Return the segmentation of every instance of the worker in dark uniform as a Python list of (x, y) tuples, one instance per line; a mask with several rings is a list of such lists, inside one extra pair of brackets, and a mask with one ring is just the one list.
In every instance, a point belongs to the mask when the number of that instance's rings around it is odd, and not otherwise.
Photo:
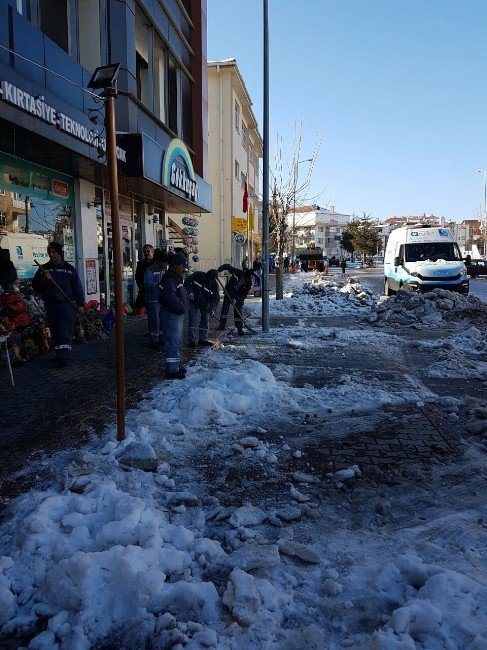
[[(188, 333), (189, 347), (195, 348), (198, 340), (199, 346), (212, 346), (213, 342), (208, 340), (209, 318), (210, 314), (213, 315), (219, 303), (220, 299), (217, 280), (218, 276), (218, 271), (211, 269), (207, 272), (197, 271), (186, 278), (184, 283), (189, 297), (189, 305), (188, 316), (189, 324)], [(198, 313), (200, 317), (199, 328), (197, 332), (198, 317)]]
[(166, 379), (184, 379), (186, 372), (180, 365), (180, 356), (182, 344), (184, 317), (188, 310), (188, 296), (183, 282), (188, 263), (186, 256), (181, 252), (177, 252), (169, 261), (169, 267), (162, 277), (159, 290), (159, 302), (161, 306), (160, 315), (164, 337), (165, 349), (165, 361)]
[(228, 271), (230, 276), (225, 287), (226, 293), (225, 293), (220, 316), (220, 323), (218, 330), (223, 331), (226, 327), (229, 308), (231, 303), (230, 298), (234, 301), (235, 305), (234, 312), (234, 322), (240, 337), (244, 335), (242, 318), (241, 318), (244, 302), (252, 286), (252, 277), (253, 273), (251, 269), (241, 270), (228, 264), (223, 264), (218, 268), (218, 272)]
[(56, 353), (56, 361), (58, 368), (63, 368), (68, 362), (72, 347), (73, 330), (75, 319), (75, 311), (73, 306), (54, 284), (53, 279), (72, 302), (76, 303), (79, 313), (84, 313), (84, 293), (78, 273), (74, 266), (64, 260), (62, 245), (57, 242), (51, 242), (46, 249), (51, 260), (39, 268), (33, 280), (33, 289), (40, 294), (45, 303), (47, 317), (52, 339)]
[(160, 320), (159, 287), (162, 276), (167, 268), (168, 256), (166, 252), (160, 249), (156, 248), (153, 255), (153, 263), (146, 271), (144, 277), (144, 286), (145, 298), (148, 320), (150, 343), (151, 348), (158, 350), (162, 348), (163, 344), (163, 337), (162, 324)]
[(145, 272), (154, 262), (153, 260), (154, 250), (153, 246), (149, 244), (145, 244), (143, 248), (143, 258), (137, 262), (135, 274), (135, 278), (138, 289), (138, 291), (135, 303), (135, 307), (142, 313), (141, 310), (146, 309), (146, 305), (144, 283)]

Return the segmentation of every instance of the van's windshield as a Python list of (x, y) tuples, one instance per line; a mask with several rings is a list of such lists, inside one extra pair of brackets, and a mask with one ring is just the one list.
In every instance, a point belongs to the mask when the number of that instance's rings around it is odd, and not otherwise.
[(457, 243), (453, 242), (427, 242), (423, 243), (405, 244), (405, 262), (432, 261), (442, 260), (449, 261), (461, 261), (461, 255)]

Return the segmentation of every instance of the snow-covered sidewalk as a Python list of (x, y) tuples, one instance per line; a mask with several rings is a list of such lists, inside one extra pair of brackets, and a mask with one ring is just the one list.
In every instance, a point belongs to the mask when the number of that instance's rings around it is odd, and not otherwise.
[[(0, 530), (0, 639), (32, 648), (84, 649), (93, 647), (154, 648), (290, 649), (357, 648), (408, 649), (465, 648), (480, 650), (487, 647), (486, 531), (487, 515), (482, 485), (485, 478), (485, 430), (478, 423), (487, 422), (487, 410), (472, 402), (467, 414), (462, 399), (439, 398), (417, 377), (405, 378), (393, 371), (410, 342), (367, 321), (379, 299), (357, 283), (303, 274), (287, 278), (286, 299), (271, 303), (271, 316), (296, 317), (296, 323), (251, 338), (226, 340), (224, 347), (204, 352), (182, 382), (161, 382), (127, 417), (128, 439), (119, 445), (113, 428), (74, 455), (65, 453), (47, 460), (58, 478), (49, 487), (22, 496), (10, 504), (10, 516)], [(427, 401), (444, 404), (453, 423), (470, 416), (470, 429), (475, 435), (459, 466), (446, 464), (412, 467), (408, 476), (386, 483), (365, 477), (358, 463), (335, 473), (320, 465), (310, 449), (317, 444), (369, 430), (392, 409), (408, 409)], [(486, 355), (479, 329), (460, 326), (458, 332), (445, 331), (441, 350), (458, 353), (473, 341), (472, 363)], [(391, 372), (370, 376), (354, 359), (363, 354)], [(321, 326), (312, 317), (343, 316), (344, 328)], [(327, 360), (343, 370), (331, 381), (313, 381), (326, 371)], [(438, 354), (433, 343), (425, 340), (423, 354)], [(305, 360), (310, 363), (307, 381), (302, 381)], [(255, 301), (249, 307), (256, 317), (261, 305)]]

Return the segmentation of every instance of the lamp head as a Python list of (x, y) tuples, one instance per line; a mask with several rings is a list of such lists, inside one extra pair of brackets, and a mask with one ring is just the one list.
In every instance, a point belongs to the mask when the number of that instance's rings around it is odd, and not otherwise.
[(120, 64), (116, 63), (117, 64), (111, 64), (104, 66), (97, 67), (88, 83), (88, 87), (94, 89), (114, 89), (119, 72)]

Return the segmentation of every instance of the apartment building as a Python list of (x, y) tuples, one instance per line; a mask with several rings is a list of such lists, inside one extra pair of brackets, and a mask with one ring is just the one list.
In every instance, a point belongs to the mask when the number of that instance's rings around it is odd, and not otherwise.
[(259, 232), (259, 160), (262, 156), (262, 140), (252, 108), (252, 101), (235, 59), (208, 62), (209, 156), (209, 180), (212, 186), (213, 196), (213, 211), (201, 220), (198, 229), (198, 268), (206, 269), (227, 263), (240, 267), (246, 257), (249, 264), (261, 253), (261, 236)]
[(174, 227), (168, 219), (167, 213), (202, 214), (211, 211), (211, 188), (208, 182), (208, 127), (206, 47), (206, 0), (31, 0), (0, 0), (0, 190), (28, 207), (28, 213), (3, 220), (7, 229), (27, 219), (29, 232), (62, 242), (66, 258), (77, 266), (89, 297), (110, 302), (113, 283), (111, 217), (106, 163), (103, 102), (95, 99), (86, 87), (96, 66), (120, 62), (116, 116), (125, 300), (133, 300), (135, 263), (144, 243), (166, 245)]
[(336, 212), (334, 206), (323, 208), (317, 205), (298, 206), (293, 214), (291, 210), (287, 220), (291, 234), (288, 245), (288, 255), (291, 255), (293, 224), (295, 229), (295, 246), (297, 254), (301, 251), (314, 247), (322, 249), (325, 257), (329, 259), (334, 256), (339, 258), (342, 253), (340, 243), (343, 231), (350, 220), (351, 215)]

